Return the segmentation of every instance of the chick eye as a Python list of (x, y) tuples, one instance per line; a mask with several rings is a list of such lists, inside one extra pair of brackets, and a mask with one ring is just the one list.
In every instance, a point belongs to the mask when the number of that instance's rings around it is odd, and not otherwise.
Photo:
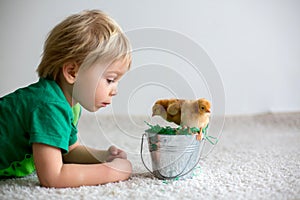
[(204, 110), (205, 109), (202, 105), (201, 109)]

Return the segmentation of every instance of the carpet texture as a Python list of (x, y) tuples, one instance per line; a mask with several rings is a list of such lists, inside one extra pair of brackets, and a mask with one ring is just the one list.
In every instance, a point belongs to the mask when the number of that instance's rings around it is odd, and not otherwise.
[[(132, 161), (134, 172), (128, 181), (96, 186), (84, 186), (77, 188), (56, 189), (40, 187), (36, 174), (24, 178), (4, 180), (0, 181), (0, 199), (99, 199), (222, 199), (300, 199), (300, 113), (283, 113), (279, 114), (262, 114), (262, 115), (226, 117), (224, 127), (219, 142), (208, 156), (201, 161), (194, 171), (191, 179), (170, 180), (166, 181), (158, 179), (145, 170), (140, 158), (140, 146), (142, 133), (145, 128), (144, 120), (148, 120), (146, 116), (127, 119), (116, 118), (108, 116), (83, 115), (79, 125), (81, 143), (98, 148), (107, 148), (112, 144), (124, 149), (128, 154), (128, 158)], [(145, 163), (150, 166), (150, 161), (147, 146), (143, 145), (144, 151)]]

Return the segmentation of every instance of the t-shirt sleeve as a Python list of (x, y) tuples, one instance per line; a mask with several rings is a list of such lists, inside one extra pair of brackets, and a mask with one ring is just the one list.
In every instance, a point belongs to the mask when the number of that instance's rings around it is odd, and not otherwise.
[(46, 103), (48, 104), (41, 105), (32, 111), (31, 115), (29, 131), (30, 138), (29, 142), (30, 144), (35, 143), (41, 143), (56, 147), (62, 149), (63, 154), (64, 153), (68, 152), (68, 146), (74, 144), (77, 140), (77, 128), (72, 124), (73, 118), (73, 114), (71, 108), (66, 108), (65, 104), (53, 103)]

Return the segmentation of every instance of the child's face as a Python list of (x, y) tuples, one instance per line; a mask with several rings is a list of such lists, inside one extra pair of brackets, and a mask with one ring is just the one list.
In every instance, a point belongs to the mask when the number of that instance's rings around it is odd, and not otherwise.
[(112, 63), (104, 72), (99, 81), (95, 94), (95, 107), (97, 110), (110, 104), (111, 104), (112, 98), (113, 96), (117, 95), (117, 88), (119, 81), (122, 77), (128, 70), (129, 62), (127, 59), (121, 59), (123, 60), (118, 60)]
[(94, 65), (90, 68), (79, 73), (78, 77), (74, 85), (73, 92), (73, 98), (75, 102), (79, 102), (84, 108), (92, 112), (94, 112), (103, 107), (105, 107), (112, 102), (112, 97), (117, 94), (117, 88), (119, 81), (122, 77), (128, 70), (130, 59), (123, 59), (117, 60), (108, 65), (100, 64), (99, 63)]

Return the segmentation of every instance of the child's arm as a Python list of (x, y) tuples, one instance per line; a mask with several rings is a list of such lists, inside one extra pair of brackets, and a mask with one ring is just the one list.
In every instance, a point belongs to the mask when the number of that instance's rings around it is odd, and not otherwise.
[(110, 162), (102, 164), (64, 164), (62, 158), (61, 149), (49, 146), (44, 144), (34, 143), (32, 146), (35, 165), (36, 169), (41, 185), (48, 187), (76, 187), (84, 185), (95, 185), (102, 184), (110, 182), (114, 182), (128, 179), (131, 173), (132, 169), (131, 163), (125, 159), (121, 159), (117, 158)]
[(91, 148), (86, 146), (80, 145), (78, 141), (77, 142), (69, 147), (69, 151), (67, 154), (63, 155), (63, 161), (66, 163), (88, 164), (94, 164), (112, 161), (113, 159), (118, 158), (126, 159), (127, 157), (126, 153), (123, 151), (119, 149), (114, 146), (112, 146), (107, 150), (100, 150)]

